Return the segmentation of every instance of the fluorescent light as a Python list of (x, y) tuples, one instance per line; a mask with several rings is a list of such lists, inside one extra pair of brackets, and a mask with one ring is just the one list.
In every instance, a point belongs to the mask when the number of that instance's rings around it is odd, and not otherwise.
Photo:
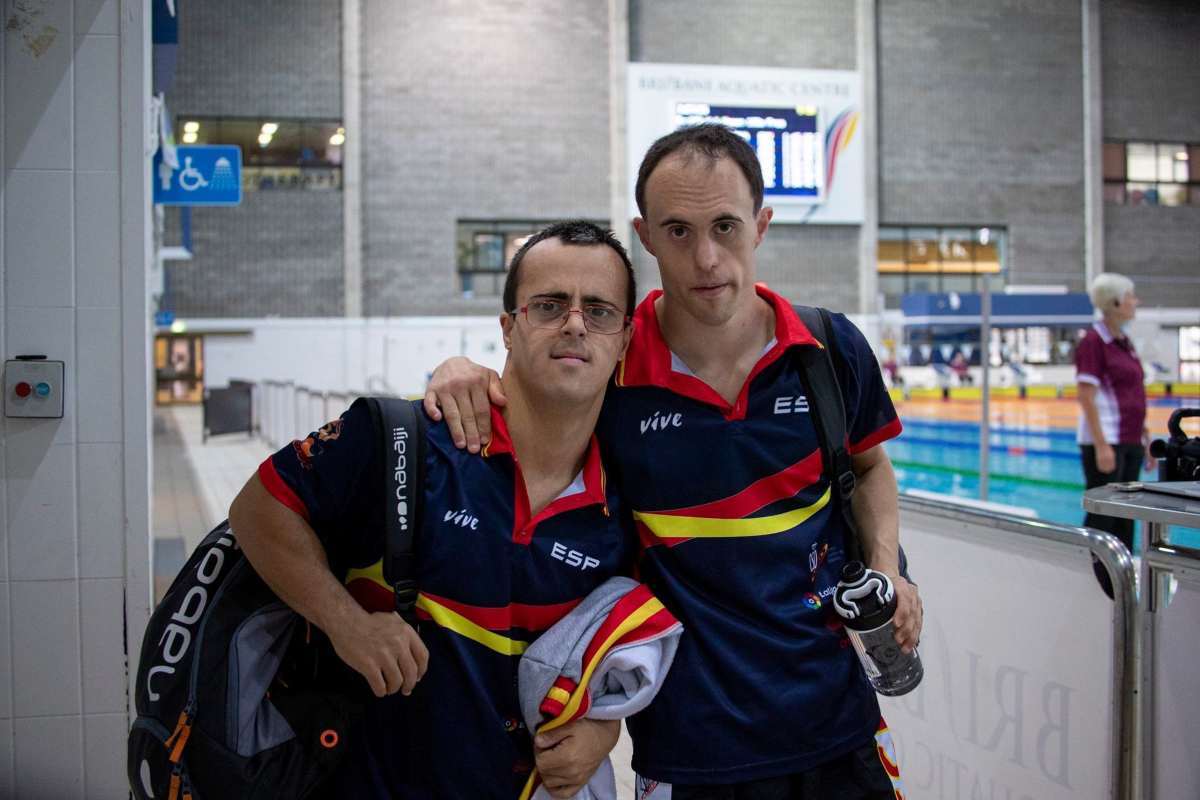
[(199, 121), (186, 121), (183, 129), (185, 133), (194, 133), (198, 132), (200, 125)]
[(176, 320), (170, 324), (170, 331), (173, 333), (180, 334), (186, 332), (187, 328), (187, 324), (181, 320)]
[(196, 142), (198, 137), (196, 131), (185, 131), (182, 137), (183, 143), (188, 144), (192, 144)]
[(266, 134), (269, 136), (277, 132), (279, 125), (276, 123), (268, 122), (261, 125), (261, 133)]
[(1175, 159), (1179, 161), (1185, 161), (1189, 160), (1188, 152), (1185, 150), (1180, 150), (1175, 153)]
[(272, 135), (266, 132), (262, 132), (258, 137), (258, 143), (264, 147), (268, 146), (272, 139)]
[(345, 137), (344, 133), (339, 132), (332, 135), (329, 140), (329, 144), (332, 146), (339, 146), (343, 145), (345, 141)]

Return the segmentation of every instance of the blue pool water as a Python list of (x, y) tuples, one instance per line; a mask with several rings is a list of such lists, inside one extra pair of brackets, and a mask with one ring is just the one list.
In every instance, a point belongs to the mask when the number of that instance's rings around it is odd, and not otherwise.
[[(989, 454), (989, 501), (1033, 509), (1039, 518), (1068, 525), (1081, 525), (1084, 517), (1080, 499), (1085, 486), (1074, 430), (994, 427), (990, 431)], [(901, 490), (918, 489), (974, 499), (979, 497), (979, 424), (905, 417), (903, 434), (885, 445), (894, 465)], [(1200, 549), (1200, 530), (1174, 527), (1171, 531), (1171, 541)], [(1143, 479), (1154, 480), (1154, 473), (1144, 473)]]

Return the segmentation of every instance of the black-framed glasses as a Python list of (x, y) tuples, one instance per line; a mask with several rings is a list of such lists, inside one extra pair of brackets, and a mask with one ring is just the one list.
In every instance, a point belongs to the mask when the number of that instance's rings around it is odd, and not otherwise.
[(586, 330), (600, 334), (615, 334), (621, 332), (631, 318), (622, 314), (618, 308), (608, 303), (598, 302), (583, 303), (581, 307), (574, 308), (565, 300), (547, 297), (540, 297), (532, 300), (526, 305), (510, 313), (514, 315), (523, 314), (532, 327), (552, 329), (561, 327), (571, 312), (579, 312)]

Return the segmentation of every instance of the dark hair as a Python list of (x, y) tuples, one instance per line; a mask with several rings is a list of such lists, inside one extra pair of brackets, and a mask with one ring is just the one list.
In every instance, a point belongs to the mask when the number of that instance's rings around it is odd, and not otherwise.
[(763, 202), (764, 182), (760, 163), (756, 154), (750, 144), (726, 126), (714, 123), (706, 123), (681, 128), (658, 139), (652, 144), (641, 162), (636, 183), (635, 196), (640, 215), (646, 216), (645, 188), (650, 175), (662, 160), (675, 152), (681, 151), (691, 154), (701, 154), (713, 161), (723, 157), (731, 159), (740, 169), (748, 181), (753, 199), (755, 214), (761, 209)]
[(519, 280), (519, 267), (526, 253), (537, 244), (547, 239), (555, 238), (566, 245), (606, 245), (617, 253), (625, 268), (627, 279), (625, 315), (632, 315), (636, 301), (636, 290), (635, 279), (630, 259), (625, 249), (612, 232), (586, 220), (571, 220), (553, 224), (531, 235), (514, 255), (510, 263), (503, 293), (504, 311), (511, 313), (516, 310), (516, 297)]

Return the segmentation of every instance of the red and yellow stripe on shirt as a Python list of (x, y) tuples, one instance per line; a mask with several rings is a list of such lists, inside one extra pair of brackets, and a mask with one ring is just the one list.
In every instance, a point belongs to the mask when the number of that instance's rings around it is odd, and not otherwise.
[[(585, 716), (591, 705), (591, 696), (588, 688), (596, 669), (607, 654), (616, 648), (651, 639), (677, 624), (677, 620), (653, 594), (643, 583), (616, 602), (584, 652), (580, 679), (577, 683), (566, 677), (560, 677), (548, 692), (539, 709), (550, 718), (538, 728), (538, 733), (550, 731)], [(518, 800), (528, 800), (542, 782), (536, 768), (531, 774)]]
[(799, 491), (812, 485), (820, 478), (822, 466), (821, 452), (817, 450), (796, 463), (779, 472), (756, 481), (735, 495), (700, 505), (660, 512), (633, 511), (633, 515), (644, 546), (662, 545), (671, 547), (694, 538), (731, 538), (765, 536), (788, 531), (803, 523), (827, 505), (831, 496), (829, 488), (813, 503), (768, 516), (753, 517), (749, 515), (773, 503), (794, 497)]
[[(579, 604), (580, 599), (554, 604), (533, 604), (511, 603), (505, 606), (479, 606), (467, 604), (421, 591), (416, 602), (418, 616), (501, 654), (519, 656), (528, 648), (530, 642), (510, 636), (505, 633), (515, 628), (536, 632), (544, 631)], [(347, 590), (367, 611), (386, 612), (394, 609), (393, 590), (384, 580), (382, 560), (364, 569), (350, 569), (345, 580)]]

